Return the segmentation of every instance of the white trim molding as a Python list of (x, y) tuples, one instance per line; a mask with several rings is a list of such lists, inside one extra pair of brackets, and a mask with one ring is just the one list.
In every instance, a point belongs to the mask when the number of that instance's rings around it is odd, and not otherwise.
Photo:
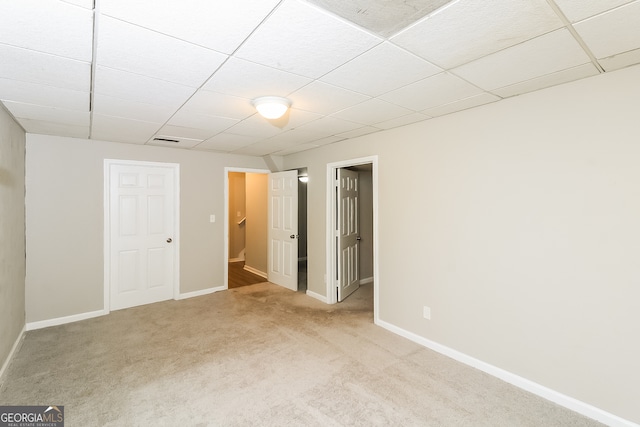
[(259, 276), (265, 278), (266, 280), (268, 276), (266, 272), (263, 272), (257, 269), (250, 266), (247, 266), (245, 263), (245, 266), (243, 268), (244, 270)]
[(225, 167), (224, 170), (224, 241), (224, 249), (223, 254), (224, 258), (223, 281), (225, 285), (223, 289), (228, 289), (228, 264), (231, 260), (229, 258), (229, 225), (230, 221), (229, 214), (229, 173), (232, 172), (248, 173), (267, 174), (271, 173), (271, 171), (267, 169), (259, 169), (235, 167)]
[(28, 331), (40, 329), (48, 327), (61, 325), (75, 322), (92, 318), (103, 316), (109, 314), (109, 310), (99, 310), (95, 311), (83, 313), (40, 321), (26, 323), (26, 330)]
[(226, 290), (227, 290), (227, 286), (219, 286), (196, 291), (189, 292), (187, 293), (183, 293), (179, 294), (177, 298), (174, 299), (178, 300), (182, 300), (200, 296), (202, 296), (221, 291)]
[(363, 285), (375, 282), (373, 277), (368, 277), (360, 280), (360, 285)]
[(639, 425), (593, 406), (512, 373), (453, 349), (378, 319), (374, 322), (379, 326), (416, 343), (453, 359), (464, 364), (480, 370), (517, 387), (578, 413), (612, 427), (638, 427)]
[(336, 211), (335, 178), (337, 169), (368, 164), (372, 164), (372, 185), (373, 235), (373, 275), (374, 321), (379, 319), (379, 265), (378, 260), (379, 256), (378, 241), (379, 232), (378, 219), (379, 190), (378, 183), (378, 155), (370, 156), (335, 162), (327, 163), (326, 188), (326, 256), (325, 278), (327, 276), (326, 285), (326, 303), (331, 304), (337, 303), (336, 282), (330, 278), (334, 276), (333, 272), (337, 271), (336, 258), (336, 250), (333, 242), (336, 228), (334, 211)]
[(315, 292), (308, 290), (307, 289), (306, 294), (309, 296), (322, 302), (326, 304), (328, 303), (328, 301), (326, 297), (319, 294)]
[(26, 330), (26, 325), (25, 325), (16, 339), (12, 347), (0, 369), (0, 386), (2, 385), (4, 380), (4, 376), (15, 356), (20, 349), (24, 341)]

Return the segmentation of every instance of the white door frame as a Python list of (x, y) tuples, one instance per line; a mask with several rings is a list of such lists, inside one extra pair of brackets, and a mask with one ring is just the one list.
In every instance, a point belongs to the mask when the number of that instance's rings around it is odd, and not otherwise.
[(336, 284), (334, 278), (337, 270), (336, 255), (336, 248), (334, 243), (336, 226), (336, 209), (337, 211), (335, 178), (337, 169), (368, 164), (372, 164), (373, 220), (373, 263), (374, 309), (374, 322), (378, 324), (379, 316), (379, 299), (378, 240), (378, 155), (365, 157), (330, 163), (327, 164), (326, 207), (326, 301), (329, 305), (337, 303)]
[(104, 246), (103, 250), (104, 262), (104, 293), (103, 306), (104, 314), (110, 314), (110, 301), (111, 291), (110, 287), (111, 253), (111, 245), (110, 238), (111, 234), (110, 195), (110, 171), (112, 165), (155, 167), (173, 168), (174, 176), (174, 222), (173, 226), (175, 231), (173, 235), (174, 253), (174, 275), (173, 280), (174, 284), (173, 295), (174, 300), (179, 299), (180, 291), (180, 202), (180, 165), (176, 163), (170, 163), (112, 159), (104, 159), (104, 188), (103, 192), (104, 200), (103, 238)]
[(266, 174), (270, 174), (271, 170), (265, 169), (239, 168), (235, 167), (225, 167), (224, 170), (224, 244), (224, 285), (222, 289), (228, 289), (228, 272), (229, 250), (229, 220), (230, 222), (229, 213), (229, 172), (249, 173)]

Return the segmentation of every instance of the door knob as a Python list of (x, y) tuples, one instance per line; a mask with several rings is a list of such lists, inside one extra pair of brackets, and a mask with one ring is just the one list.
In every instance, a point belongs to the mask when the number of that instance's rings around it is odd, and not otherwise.
[(171, 238), (167, 238), (166, 242), (169, 243), (173, 242), (172, 241), (172, 239)]
[(291, 240), (292, 239), (295, 239), (299, 237), (299, 235), (295, 235), (294, 234), (290, 235)]

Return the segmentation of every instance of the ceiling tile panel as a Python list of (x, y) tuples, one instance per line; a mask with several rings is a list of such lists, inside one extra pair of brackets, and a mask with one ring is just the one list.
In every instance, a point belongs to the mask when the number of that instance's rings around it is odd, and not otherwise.
[(327, 136), (336, 134), (356, 129), (362, 126), (362, 124), (327, 116), (306, 124), (299, 128), (318, 133), (322, 133)]
[(456, 74), (486, 90), (491, 90), (536, 78), (590, 62), (590, 59), (566, 29), (561, 29), (513, 47), (504, 50), (480, 59), (452, 70)]
[(12, 114), (15, 118), (25, 118), (29, 119), (75, 126), (89, 126), (90, 115), (89, 111), (82, 111), (65, 109), (31, 104), (22, 103), (10, 101), (3, 101), (4, 105)]
[(175, 114), (168, 122), (169, 125), (200, 129), (210, 132), (209, 137), (221, 132), (239, 122), (239, 120), (235, 119), (207, 115), (195, 113), (182, 109)]
[(245, 0), (223, 1), (193, 0), (166, 0), (159, 2), (155, 0), (101, 0), (101, 13), (148, 28), (161, 33), (228, 54), (232, 53), (272, 10), (281, 0)]
[(407, 115), (399, 117), (395, 119), (383, 121), (375, 124), (375, 128), (385, 129), (389, 129), (406, 125), (426, 120), (432, 117), (427, 115), (419, 113), (412, 113)]
[(377, 46), (326, 75), (320, 79), (325, 82), (371, 96), (377, 96), (406, 85), (420, 79), (439, 73), (441, 69), (410, 53), (387, 42)]
[(0, 78), (4, 78), (33, 83), (53, 86), (59, 88), (89, 92), (91, 69), (90, 63), (70, 59), (20, 48), (0, 44)]
[(141, 121), (108, 116), (97, 114), (93, 114), (91, 134), (92, 139), (139, 144), (143, 144), (151, 138), (156, 132), (160, 126), (160, 124)]
[(1, 1), (0, 26), (2, 33), (1, 42), (14, 46), (87, 62), (92, 61), (92, 46), (93, 14), (91, 10), (84, 9), (61, 1), (33, 0), (5, 1)]
[(310, 2), (318, 5), (346, 19), (385, 37), (389, 36), (401, 29), (406, 27), (418, 19), (436, 10), (452, 0), (403, 0), (399, 1), (381, 0), (310, 0)]
[(599, 73), (595, 66), (591, 63), (586, 64), (560, 71), (516, 84), (493, 90), (492, 92), (497, 95), (504, 98), (521, 94), (564, 83), (595, 75)]
[(603, 68), (607, 71), (611, 71), (615, 70), (631, 65), (640, 63), (640, 49), (636, 49), (628, 52), (622, 53), (606, 58), (601, 59), (598, 61)]
[(296, 108), (325, 115), (344, 109), (369, 99), (368, 96), (341, 88), (319, 81), (314, 82), (293, 93), (288, 97)]
[(94, 0), (61, 0), (61, 1), (88, 9), (93, 9), (94, 5)]
[(194, 148), (201, 150), (208, 150), (215, 151), (230, 152), (246, 146), (254, 144), (258, 142), (259, 138), (225, 133), (224, 132), (204, 141)]
[(275, 151), (283, 149), (283, 148), (268, 146), (260, 144), (255, 144), (253, 145), (246, 146), (233, 151), (234, 154), (254, 156), (259, 156), (261, 157), (270, 154), (274, 153)]
[(367, 125), (372, 125), (382, 121), (389, 120), (409, 114), (413, 112), (405, 108), (374, 98), (352, 107), (347, 108), (332, 115), (332, 117), (338, 118)]
[(89, 93), (85, 92), (59, 88), (57, 87), (0, 78), (0, 99), (4, 101), (13, 101), (72, 110), (89, 111)]
[(309, 150), (317, 147), (319, 146), (314, 143), (303, 143), (305, 144), (300, 144), (286, 148), (286, 149), (279, 151), (276, 152), (275, 155), (282, 156), (284, 156)]
[(381, 96), (381, 98), (415, 111), (420, 111), (482, 93), (480, 89), (454, 75), (445, 72), (422, 80), (389, 93)]
[(599, 0), (595, 1), (575, 0), (555, 0), (555, 2), (560, 8), (567, 18), (572, 22), (576, 22), (601, 13), (632, 1), (633, 0)]
[(189, 100), (184, 106), (184, 109), (195, 113), (213, 116), (224, 117), (235, 119), (243, 119), (256, 113), (255, 109), (251, 104), (249, 99), (232, 96), (205, 90), (198, 90)]
[(77, 126), (51, 122), (21, 118), (16, 119), (24, 129), (29, 133), (50, 135), (70, 137), (81, 138), (88, 138), (90, 133), (89, 129), (89, 125), (83, 126)]
[(305, 128), (298, 128), (296, 129), (292, 129), (268, 139), (260, 142), (259, 144), (282, 144), (283, 147), (286, 146), (308, 143), (325, 137), (326, 135), (303, 129)]
[(202, 88), (207, 90), (252, 99), (261, 96), (285, 96), (311, 82), (311, 79), (262, 65), (231, 57)]
[(280, 133), (283, 129), (273, 125), (258, 115), (257, 114), (244, 120), (226, 130), (227, 133), (249, 137), (252, 137), (262, 139), (274, 136)]
[(354, 138), (365, 135), (377, 132), (381, 130), (382, 129), (370, 126), (365, 126), (354, 130), (342, 133), (337, 135), (345, 138)]
[(237, 51), (236, 56), (248, 60), (316, 79), (381, 42), (381, 39), (345, 21), (308, 4), (295, 0), (287, 0), (252, 34), (244, 45)]
[(287, 114), (280, 119), (276, 120), (268, 120), (257, 114), (254, 115), (229, 128), (226, 132), (234, 134), (257, 137), (268, 138), (276, 135), (281, 132), (294, 128), (299, 127), (305, 124), (322, 117), (316, 114), (294, 109), (290, 109)]
[(331, 137), (321, 138), (323, 139), (313, 141), (313, 144), (320, 146), (327, 145), (346, 140), (346, 138), (337, 136), (329, 136)]
[(225, 60), (227, 56), (209, 49), (205, 48), (162, 34), (111, 18), (102, 16), (100, 22), (98, 38), (98, 50), (97, 61), (99, 65), (185, 85), (193, 87), (200, 87)]
[(210, 130), (190, 127), (186, 127), (167, 124), (158, 130), (157, 134), (166, 136), (173, 137), (180, 139), (196, 139), (200, 142), (209, 138), (213, 136), (218, 132)]
[(166, 122), (174, 113), (174, 109), (158, 104), (150, 104), (131, 101), (113, 97), (97, 92), (94, 96), (93, 109), (94, 113), (110, 116), (128, 118), (141, 121), (157, 123), (161, 124)]
[(154, 105), (164, 107), (174, 111), (178, 108), (194, 93), (194, 88), (166, 81), (118, 70), (98, 66), (96, 70), (95, 83), (95, 93), (102, 94), (112, 97), (135, 102)]
[(603, 58), (640, 48), (640, 1), (637, 1), (580, 22), (574, 25), (575, 28), (590, 49), (597, 58)]
[(514, 1), (510, 0), (493, 0), (489, 8), (485, 0), (459, 0), (448, 5), (391, 38), (392, 42), (409, 50), (443, 68), (451, 68), (465, 63), (532, 38), (563, 26), (562, 22), (545, 0)]
[(423, 113), (433, 117), (437, 117), (459, 111), (498, 101), (502, 98), (485, 92), (477, 95), (462, 99), (425, 110)]

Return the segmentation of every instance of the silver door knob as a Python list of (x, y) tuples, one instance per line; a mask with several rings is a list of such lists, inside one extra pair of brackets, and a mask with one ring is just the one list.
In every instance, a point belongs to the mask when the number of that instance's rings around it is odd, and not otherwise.
[(173, 242), (172, 241), (172, 239), (171, 238), (167, 238), (166, 242), (169, 243)]

